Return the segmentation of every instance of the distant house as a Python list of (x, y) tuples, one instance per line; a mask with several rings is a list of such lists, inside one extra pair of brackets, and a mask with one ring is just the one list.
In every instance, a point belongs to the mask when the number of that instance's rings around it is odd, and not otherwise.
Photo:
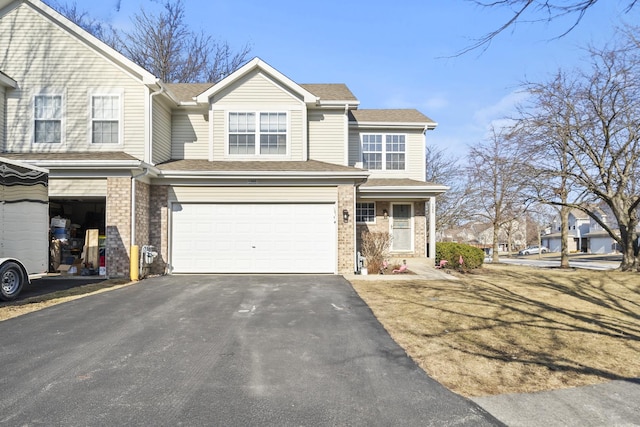
[[(585, 213), (577, 209), (572, 209), (569, 215), (569, 251), (598, 254), (603, 254), (618, 253), (620, 250), (619, 244), (604, 229), (597, 221)], [(551, 252), (557, 252), (561, 251), (560, 219), (558, 215), (553, 221), (542, 237), (542, 241), (543, 245), (548, 246)], [(601, 220), (616, 232), (618, 227), (612, 214), (607, 206), (603, 204), (595, 208), (595, 213)]]
[[(492, 224), (485, 222), (471, 221), (459, 227), (440, 231), (440, 235), (439, 240), (445, 242), (455, 242), (467, 244), (484, 249), (488, 251), (493, 248), (493, 228)], [(505, 252), (517, 250), (525, 247), (527, 239), (526, 232), (526, 224), (516, 220), (514, 220), (500, 228), (498, 235), (498, 247), (500, 252)]]
[[(588, 240), (585, 236), (589, 233), (590, 227), (590, 217), (585, 213), (577, 209), (573, 209), (569, 212), (568, 219), (569, 252), (588, 252)], [(551, 252), (561, 252), (561, 220), (558, 214), (553, 220), (541, 238), (542, 245), (548, 247)]]

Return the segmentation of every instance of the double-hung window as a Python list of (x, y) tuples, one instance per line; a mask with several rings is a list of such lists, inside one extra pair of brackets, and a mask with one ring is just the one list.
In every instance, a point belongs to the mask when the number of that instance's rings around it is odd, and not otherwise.
[(287, 114), (283, 112), (229, 112), (228, 137), (228, 151), (230, 155), (285, 155), (287, 152)]
[(362, 145), (363, 167), (370, 170), (405, 170), (406, 143), (406, 137), (402, 134), (362, 134)]
[(121, 95), (105, 94), (91, 96), (91, 143), (96, 144), (116, 144), (120, 143), (121, 133)]
[(370, 223), (375, 222), (375, 202), (366, 202), (364, 203), (356, 203), (356, 222), (365, 223)]
[(255, 154), (255, 113), (230, 113), (229, 118), (229, 154)]
[(36, 95), (34, 99), (34, 143), (62, 143), (63, 96), (59, 94), (49, 95), (50, 94)]

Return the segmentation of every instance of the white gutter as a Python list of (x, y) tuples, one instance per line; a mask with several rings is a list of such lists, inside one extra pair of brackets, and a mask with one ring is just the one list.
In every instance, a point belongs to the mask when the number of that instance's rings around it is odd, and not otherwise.
[(132, 176), (131, 181), (131, 233), (130, 242), (131, 242), (130, 246), (135, 245), (136, 239), (135, 240), (136, 225), (135, 227), (136, 221), (136, 183), (135, 185), (137, 179), (145, 176), (149, 174), (149, 168), (144, 168), (143, 172), (137, 175)]

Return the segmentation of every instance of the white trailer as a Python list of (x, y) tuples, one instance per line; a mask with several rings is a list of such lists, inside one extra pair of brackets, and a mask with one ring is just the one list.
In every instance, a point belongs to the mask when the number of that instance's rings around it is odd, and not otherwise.
[(10, 301), (16, 298), (23, 288), (31, 279), (46, 275), (49, 265), (49, 219), (48, 170), (0, 157), (0, 300)]

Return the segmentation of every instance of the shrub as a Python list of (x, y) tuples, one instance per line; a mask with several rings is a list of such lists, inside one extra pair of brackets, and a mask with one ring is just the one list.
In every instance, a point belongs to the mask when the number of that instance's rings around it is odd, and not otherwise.
[(384, 260), (388, 255), (391, 243), (391, 235), (387, 232), (375, 232), (363, 231), (361, 235), (361, 252), (366, 261), (366, 266), (371, 274), (376, 274), (382, 267)]
[[(439, 265), (441, 260), (446, 260), (448, 268), (465, 271), (482, 267), (485, 255), (484, 250), (465, 244), (456, 243), (450, 242), (440, 242), (436, 244), (436, 265)], [(460, 265), (460, 258), (462, 257), (463, 263)]]

